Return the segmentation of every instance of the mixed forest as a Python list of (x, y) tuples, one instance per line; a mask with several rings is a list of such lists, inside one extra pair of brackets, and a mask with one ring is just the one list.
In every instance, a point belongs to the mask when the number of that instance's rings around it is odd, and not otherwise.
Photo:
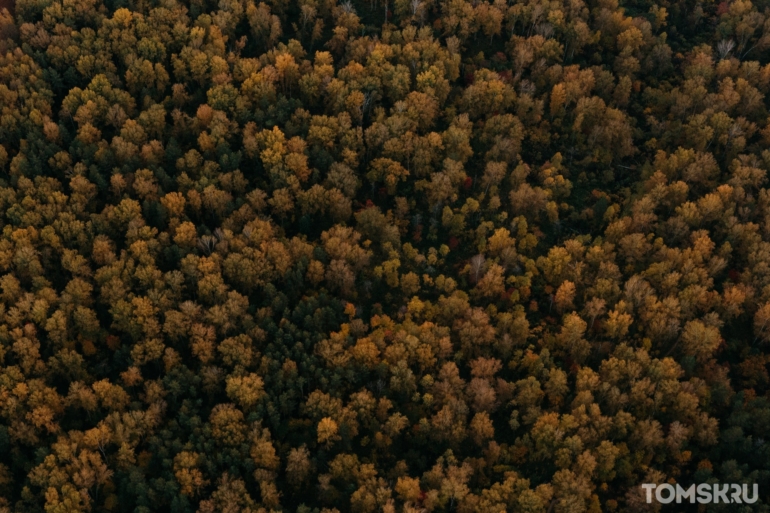
[(18, 0), (0, 11), (0, 512), (340, 513), (401, 512), (576, 513), (674, 511), (646, 501), (640, 483), (759, 483), (757, 503), (692, 507), (692, 511), (769, 512), (770, 494), (770, 0)]

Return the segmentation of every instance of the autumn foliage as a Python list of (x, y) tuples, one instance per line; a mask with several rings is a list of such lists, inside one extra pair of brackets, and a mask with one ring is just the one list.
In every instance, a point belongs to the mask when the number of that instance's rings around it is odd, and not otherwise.
[(716, 2), (584, 0), (20, 0), (0, 13), (0, 513), (120, 512), (227, 513), (461, 512), (578, 513), (658, 511), (646, 503), (640, 483), (759, 483), (758, 503), (708, 511), (767, 512), (770, 502), (770, 122), (770, 5), (765, 0)]

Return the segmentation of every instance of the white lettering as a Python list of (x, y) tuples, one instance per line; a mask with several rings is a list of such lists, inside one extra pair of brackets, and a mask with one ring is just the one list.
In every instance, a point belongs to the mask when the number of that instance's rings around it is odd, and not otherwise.
[(676, 487), (676, 502), (681, 503), (683, 498), (684, 499), (690, 498), (689, 503), (695, 503), (696, 491), (696, 487), (694, 484), (685, 490), (677, 482)]
[(711, 489), (710, 485), (706, 483), (702, 483), (697, 486), (698, 499), (698, 503), (703, 504), (707, 504), (712, 502), (712, 498)]
[(729, 490), (730, 486), (726, 484), (721, 488), (719, 484), (715, 483), (713, 485), (713, 503), (719, 504), (721, 498), (723, 503), (730, 503), (727, 494)]
[(741, 498), (741, 486), (737, 484), (732, 484), (731, 487), (733, 491), (731, 494), (731, 502), (740, 504), (742, 503)]
[[(676, 494), (674, 487), (671, 485), (667, 483), (660, 485), (656, 488), (655, 493), (657, 501), (663, 504), (667, 504), (672, 502), (675, 498)], [(662, 490), (667, 490), (668, 497), (663, 498)]]
[(748, 504), (754, 504), (758, 499), (758, 484), (753, 484), (753, 497), (749, 499), (748, 492), (748, 488), (746, 484), (743, 484), (742, 491), (743, 489), (743, 501)]
[(693, 484), (686, 488), (675, 482), (675, 486), (667, 483), (661, 484), (645, 483), (640, 486), (645, 492), (646, 503), (650, 504), (653, 500), (652, 493), (654, 489), (657, 502), (663, 504), (672, 503), (675, 499), (677, 504), (685, 503), (716, 504), (720, 503), (729, 504), (753, 504), (757, 502), (759, 497), (759, 488), (757, 484), (751, 485), (753, 494), (749, 495), (749, 485), (709, 483)]
[(641, 486), (646, 492), (646, 501), (648, 504), (652, 502), (652, 490), (656, 488), (656, 484), (652, 484), (646, 483), (647, 484), (642, 484)]

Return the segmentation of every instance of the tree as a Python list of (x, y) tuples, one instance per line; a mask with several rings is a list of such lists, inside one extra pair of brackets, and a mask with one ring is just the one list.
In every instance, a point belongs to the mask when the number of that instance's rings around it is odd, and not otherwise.
[(768, 15), (758, 3), (745, 0), (692, 6), (680, 2), (629, 11), (618, 3), (486, 2), (274, 0), (174, 3), (17, 1), (12, 12), (0, 11), (0, 419), (0, 510), (38, 511), (440, 511), (640, 511), (649, 506), (633, 482), (767, 482), (770, 454), (761, 427), (769, 414), (770, 264), (769, 120), (764, 101), (770, 87)]
[(317, 432), (318, 431), (317, 440), (319, 444), (323, 444), (327, 447), (331, 447), (335, 442), (340, 440), (338, 424), (332, 419), (328, 417), (324, 417), (318, 424)]

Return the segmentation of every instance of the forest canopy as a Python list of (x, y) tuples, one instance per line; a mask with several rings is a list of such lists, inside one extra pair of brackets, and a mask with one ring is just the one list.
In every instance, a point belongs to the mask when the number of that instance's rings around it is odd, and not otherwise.
[(755, 504), (709, 506), (708, 511), (770, 512), (770, 154), (770, 1), (761, 0), (19, 0), (0, 11), (0, 513), (159, 512), (184, 513), (296, 513), (443, 512), (580, 513), (666, 511), (645, 501), (641, 483), (759, 483), (759, 499)]

